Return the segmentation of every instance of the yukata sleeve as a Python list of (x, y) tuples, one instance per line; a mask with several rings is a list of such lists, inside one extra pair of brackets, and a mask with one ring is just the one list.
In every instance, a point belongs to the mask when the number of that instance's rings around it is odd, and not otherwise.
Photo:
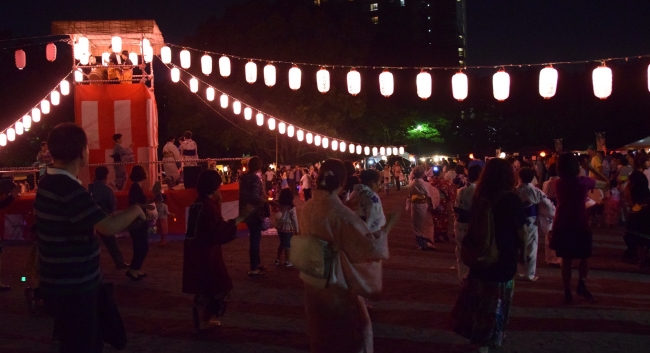
[(364, 222), (349, 211), (351, 215), (346, 215), (341, 219), (340, 228), (340, 246), (342, 251), (344, 251), (351, 263), (362, 263), (383, 260), (388, 258), (388, 251), (387, 234), (383, 229), (372, 234)]

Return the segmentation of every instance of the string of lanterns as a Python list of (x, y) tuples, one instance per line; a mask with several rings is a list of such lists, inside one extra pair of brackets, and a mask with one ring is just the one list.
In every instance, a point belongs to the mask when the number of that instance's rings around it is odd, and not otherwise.
[(22, 135), (25, 131), (29, 131), (33, 123), (37, 123), (40, 122), (42, 116), (50, 113), (52, 106), (57, 106), (60, 104), (61, 96), (66, 96), (70, 94), (70, 83), (67, 79), (72, 72), (72, 70), (55, 88), (30, 110), (13, 124), (0, 132), (0, 146), (4, 147), (10, 142), (14, 141), (17, 135)]
[(181, 71), (191, 77), (186, 85), (192, 93), (198, 94), (199, 88), (199, 82), (207, 86), (205, 96), (208, 102), (214, 101), (216, 97), (216, 92), (220, 92), (219, 103), (220, 107), (225, 109), (232, 105), (233, 113), (237, 115), (243, 113), (245, 120), (249, 121), (253, 120), (253, 114), (255, 109), (255, 124), (260, 127), (267, 125), (268, 129), (272, 131), (276, 131), (291, 138), (295, 136), (298, 141), (317, 146), (321, 146), (326, 149), (330, 148), (335, 151), (377, 156), (403, 155), (405, 152), (404, 146), (386, 146), (364, 145), (359, 143), (347, 141), (337, 138), (314, 132), (292, 124), (272, 116), (220, 90), (215, 88), (204, 81), (196, 78), (186, 71), (185, 68), (180, 68), (171, 62), (166, 64), (170, 70), (171, 78), (174, 83), (181, 81)]
[[(87, 37), (83, 36), (74, 39), (73, 48), (74, 58), (79, 61), (81, 65), (88, 65), (89, 63), (91, 54), (90, 49), (90, 43)], [(140, 41), (140, 48), (141, 54), (145, 63), (149, 63), (153, 60), (154, 54), (153, 48), (149, 39), (143, 37)], [(118, 55), (122, 52), (122, 38), (118, 36), (113, 36), (111, 39), (111, 50)], [(133, 65), (138, 65), (138, 54), (134, 52), (129, 52), (129, 58)], [(108, 65), (109, 58), (111, 53), (105, 51), (102, 55), (102, 61), (104, 65)]]
[[(188, 69), (191, 65), (191, 57), (190, 50), (204, 53), (201, 58), (201, 70), (207, 77), (212, 73), (213, 63), (211, 55), (221, 55), (218, 61), (219, 73), (224, 77), (229, 77), (231, 73), (231, 58), (239, 60), (247, 60), (245, 67), (245, 78), (248, 83), (256, 83), (258, 70), (256, 61), (267, 62), (263, 69), (264, 83), (271, 88), (276, 84), (277, 71), (273, 63), (289, 63), (293, 65), (288, 73), (289, 86), (293, 91), (301, 88), (302, 71), (298, 66), (320, 66), (316, 74), (318, 92), (327, 93), (330, 89), (330, 74), (327, 67), (338, 67), (351, 69), (347, 75), (347, 84), (348, 92), (353, 96), (359, 94), (361, 90), (361, 76), (357, 68), (379, 68), (375, 66), (322, 65), (310, 63), (302, 63), (296, 64), (284, 61), (249, 58), (198, 50), (168, 43), (161, 50), (161, 60), (166, 64), (170, 64), (172, 60), (172, 51), (170, 46), (182, 48), (179, 55), (181, 68)], [(408, 69), (416, 69), (420, 70), (415, 79), (418, 96), (425, 100), (431, 97), (433, 82), (430, 70), (459, 70), (451, 79), (453, 97), (461, 102), (467, 98), (469, 89), (468, 80), (465, 70), (470, 69), (499, 68), (493, 76), (493, 96), (499, 101), (504, 101), (509, 97), (510, 89), (510, 77), (504, 68), (518, 66), (545, 66), (540, 70), (539, 81), (539, 94), (545, 99), (551, 99), (557, 92), (558, 72), (552, 65), (566, 64), (591, 63), (595, 60), (582, 61), (561, 62), (538, 64), (452, 67), (379, 67), (384, 69), (378, 79), (380, 93), (387, 98), (394, 93), (394, 78), (389, 69), (401, 70)], [(627, 57), (596, 60), (603, 65), (593, 70), (592, 81), (594, 95), (600, 99), (605, 99), (612, 94), (612, 70), (605, 65), (608, 61), (650, 57), (650, 55)], [(650, 64), (648, 70), (648, 88), (650, 91)]]

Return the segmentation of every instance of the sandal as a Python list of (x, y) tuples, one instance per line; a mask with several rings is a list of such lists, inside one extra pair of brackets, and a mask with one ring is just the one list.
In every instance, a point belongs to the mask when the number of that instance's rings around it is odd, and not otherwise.
[(138, 281), (142, 279), (143, 278), (139, 276), (135, 276), (129, 271), (128, 270), (125, 274), (126, 276), (135, 281)]
[(258, 269), (256, 273), (256, 271), (250, 271), (248, 272), (248, 276), (253, 277), (260, 277), (266, 274), (265, 273), (263, 270)]
[(275, 264), (276, 266), (280, 266), (281, 264), (280, 260), (276, 259), (275, 262)]

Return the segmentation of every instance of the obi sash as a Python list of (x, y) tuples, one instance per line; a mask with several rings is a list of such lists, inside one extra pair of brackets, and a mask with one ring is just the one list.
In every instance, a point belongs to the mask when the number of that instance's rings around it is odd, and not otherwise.
[(193, 150), (183, 150), (183, 156), (196, 156), (196, 154), (197, 154), (195, 149)]
[(539, 214), (538, 213), (537, 205), (529, 205), (531, 206), (527, 206), (524, 208), (524, 212), (526, 215), (526, 217), (535, 217)]

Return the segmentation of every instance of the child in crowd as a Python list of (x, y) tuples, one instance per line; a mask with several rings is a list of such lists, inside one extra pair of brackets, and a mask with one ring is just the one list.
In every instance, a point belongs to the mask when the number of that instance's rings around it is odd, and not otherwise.
[(610, 183), (611, 188), (605, 193), (605, 197), (603, 201), (604, 209), (604, 222), (606, 227), (614, 227), (618, 225), (620, 220), (619, 205), (620, 197), (620, 193), (617, 188), (619, 183), (615, 180), (612, 180)]
[(167, 197), (163, 194), (157, 194), (155, 198), (155, 203), (158, 216), (156, 223), (157, 227), (157, 231), (161, 238), (160, 243), (161, 246), (167, 245), (165, 238), (168, 233), (168, 216), (176, 217), (176, 215), (169, 212), (168, 207), (165, 203)]
[(518, 276), (531, 281), (537, 281), (536, 270), (538, 244), (539, 236), (538, 210), (541, 204), (546, 211), (545, 213), (554, 215), (555, 211), (555, 207), (542, 191), (531, 184), (535, 176), (535, 170), (528, 167), (524, 167), (519, 170), (520, 183), (517, 187), (517, 192), (522, 200), (525, 208), (525, 212), (527, 216), (526, 227), (526, 236), (525, 240), (526, 246), (524, 252), (524, 264), (526, 273)]
[[(299, 232), (296, 209), (293, 203), (294, 196), (292, 191), (288, 188), (280, 190), (278, 203), (280, 204), (279, 210), (276, 214), (276, 228), (278, 232), (280, 243), (277, 252), (277, 257), (275, 261), (276, 266), (283, 264), (287, 267), (291, 267), (293, 266), (290, 260), (291, 237)], [(284, 263), (281, 262), (281, 256), (284, 251), (285, 259)]]

